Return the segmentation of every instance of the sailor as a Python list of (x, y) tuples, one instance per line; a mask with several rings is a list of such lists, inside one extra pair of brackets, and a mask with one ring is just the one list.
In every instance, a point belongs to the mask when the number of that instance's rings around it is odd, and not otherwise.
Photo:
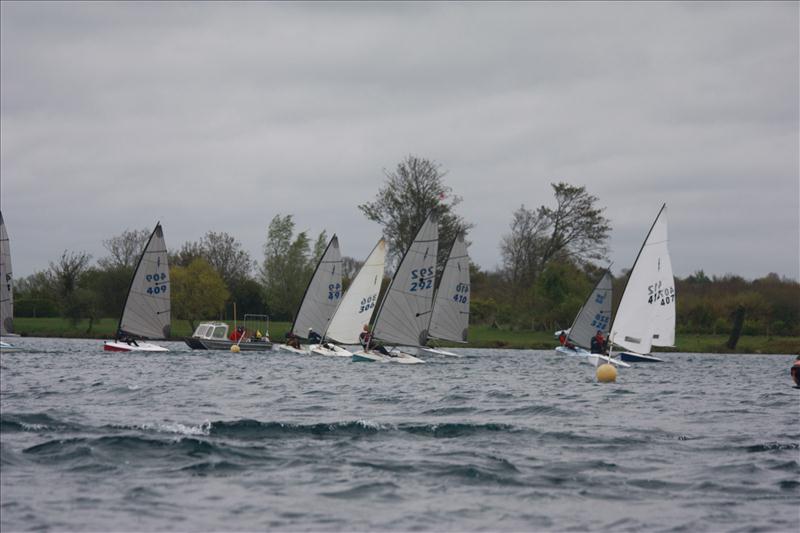
[(300, 341), (298, 337), (291, 331), (286, 334), (286, 345), (296, 349), (300, 349)]
[(390, 353), (384, 346), (375, 342), (369, 330), (369, 326), (365, 324), (362, 332), (359, 336), (359, 339), (364, 351), (375, 351), (387, 356), (395, 357), (395, 355)]
[(601, 329), (597, 331), (596, 335), (591, 339), (590, 345), (591, 349), (591, 353), (596, 354), (603, 354), (605, 350), (606, 342)]
[(315, 344), (319, 344), (321, 342), (322, 338), (320, 335), (311, 328), (308, 329), (308, 334), (307, 336), (309, 343)]
[(790, 370), (790, 373), (797, 387), (800, 388), (800, 355), (798, 355), (793, 365)]

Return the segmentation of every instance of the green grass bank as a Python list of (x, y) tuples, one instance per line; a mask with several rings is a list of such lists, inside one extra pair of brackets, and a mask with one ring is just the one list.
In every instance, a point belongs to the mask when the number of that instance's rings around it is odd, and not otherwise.
[[(732, 351), (726, 348), (727, 335), (677, 334), (675, 349), (658, 349), (663, 352), (673, 351), (695, 353), (754, 353), (791, 354), (800, 353), (800, 337), (756, 336), (741, 336), (736, 349)], [(39, 337), (86, 338), (112, 338), (116, 329), (118, 320), (109, 318), (96, 320), (90, 325), (87, 319), (74, 324), (62, 318), (16, 318), (14, 322), (16, 331), (23, 336)], [(470, 326), (468, 347), (479, 348), (542, 349), (552, 349), (557, 343), (551, 332), (542, 332), (493, 328), (483, 325)], [(173, 339), (177, 340), (190, 335), (192, 331), (188, 321), (174, 320), (172, 324)], [(290, 326), (290, 322), (270, 322), (269, 333), (273, 339), (281, 339)], [(459, 346), (451, 343), (442, 343), (442, 346)]]

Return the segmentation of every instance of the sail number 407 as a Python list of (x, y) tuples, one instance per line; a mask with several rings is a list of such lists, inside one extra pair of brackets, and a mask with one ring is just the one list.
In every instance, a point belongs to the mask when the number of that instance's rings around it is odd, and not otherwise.
[(674, 287), (668, 287), (662, 288), (663, 282), (659, 281), (648, 286), (648, 304), (658, 303), (661, 305), (667, 305), (675, 301), (675, 291)]

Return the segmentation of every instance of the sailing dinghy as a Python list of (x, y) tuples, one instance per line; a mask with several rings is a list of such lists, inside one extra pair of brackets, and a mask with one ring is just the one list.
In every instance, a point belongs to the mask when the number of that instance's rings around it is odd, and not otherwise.
[(595, 366), (602, 363), (610, 363), (628, 368), (630, 365), (602, 354), (594, 354), (590, 353), (591, 340), (599, 329), (607, 339), (611, 317), (612, 291), (612, 280), (610, 274), (607, 270), (597, 283), (577, 315), (571, 327), (565, 332), (568, 344), (556, 347), (555, 351), (562, 355), (576, 357)]
[[(338, 305), (342, 295), (341, 255), (337, 236), (333, 235), (318, 262), (304, 294), (292, 325), (291, 333), (298, 337), (307, 339), (312, 331), (318, 334), (327, 328), (331, 318)], [(309, 347), (305, 346), (298, 349), (287, 344), (279, 344), (278, 349), (304, 355), (309, 353)]]
[(105, 341), (104, 351), (123, 352), (139, 351), (154, 352), (167, 352), (167, 348), (146, 342), (140, 342), (136, 339), (165, 339), (169, 337), (171, 318), (169, 271), (166, 246), (161, 225), (157, 223), (140, 257), (133, 274), (114, 341)]
[(663, 362), (662, 359), (649, 354), (652, 346), (673, 346), (675, 337), (675, 321), (676, 295), (672, 270), (668, 247), (668, 238), (666, 208), (664, 204), (658, 214), (640, 250), (632, 269), (615, 316), (609, 339), (612, 349), (614, 345), (625, 349), (618, 354), (623, 361), (636, 362)]
[[(13, 320), (13, 281), (10, 250), (10, 242), (2, 215), (0, 212), (0, 337), (19, 337), (14, 333)], [(13, 352), (18, 351), (21, 349), (8, 342), (0, 340), (0, 349), (4, 352)]]
[[(469, 260), (465, 238), (463, 233), (458, 235), (452, 244), (444, 270), (435, 296), (428, 329), (429, 338), (466, 344), (467, 340), (470, 305), (470, 292)], [(418, 354), (435, 355), (458, 357), (462, 356), (451, 352), (428, 346), (424, 346), (418, 350)]]
[[(428, 327), (432, 310), (438, 246), (438, 222), (435, 214), (431, 213), (420, 228), (397, 268), (376, 315), (372, 338), (388, 343), (419, 348), (425, 346), (428, 339)], [(375, 349), (364, 349), (353, 354), (353, 361), (370, 361), (412, 364), (425, 363), (421, 359), (399, 350), (395, 347), (387, 355)]]
[(369, 324), (377, 303), (384, 271), (386, 250), (385, 241), (380, 239), (360, 269), (342, 298), (323, 334), (323, 342), (319, 344), (310, 346), (311, 353), (326, 356), (350, 357), (354, 354), (338, 344), (355, 345), (359, 344), (359, 334), (363, 325)]

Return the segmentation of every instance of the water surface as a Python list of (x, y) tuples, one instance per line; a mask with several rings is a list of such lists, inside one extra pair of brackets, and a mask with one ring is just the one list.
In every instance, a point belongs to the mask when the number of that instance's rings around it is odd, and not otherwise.
[(797, 531), (800, 496), (800, 391), (792, 388), (788, 372), (793, 356), (668, 354), (669, 363), (622, 369), (615, 384), (596, 384), (594, 369), (549, 351), (459, 350), (463, 359), (430, 359), (427, 365), (372, 364), (280, 353), (192, 352), (179, 343), (165, 343), (173, 352), (155, 355), (103, 353), (100, 340), (14, 339), (27, 353), (3, 353), (0, 360), (0, 525), (2, 530), (330, 530), (534, 530)]

